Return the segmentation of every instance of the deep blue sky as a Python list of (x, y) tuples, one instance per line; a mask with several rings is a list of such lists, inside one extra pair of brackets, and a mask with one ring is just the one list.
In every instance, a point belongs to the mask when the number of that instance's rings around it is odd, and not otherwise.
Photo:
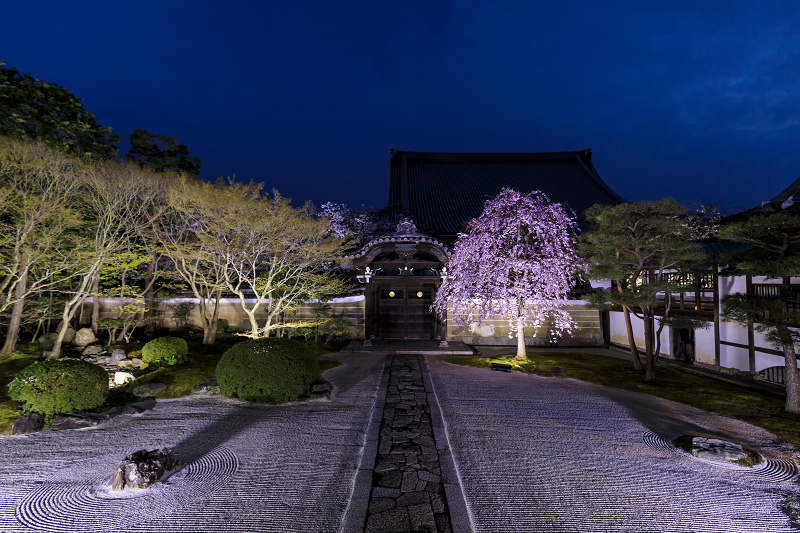
[(592, 148), (596, 170), (612, 188), (628, 200), (655, 200), (669, 195), (686, 204), (699, 200), (723, 200), (729, 209), (752, 206), (775, 195), (800, 175), (800, 3), (793, 0), (768, 2), (695, 0), (690, 2), (380, 1), (127, 1), (4, 0), (0, 57), (7, 65), (70, 89), (105, 124), (121, 135), (125, 152), (127, 135), (137, 127), (178, 138), (203, 162), (202, 178), (236, 175), (238, 179), (260, 181), (299, 202), (306, 199), (383, 207), (387, 202), (390, 149), (425, 151), (556, 151)]

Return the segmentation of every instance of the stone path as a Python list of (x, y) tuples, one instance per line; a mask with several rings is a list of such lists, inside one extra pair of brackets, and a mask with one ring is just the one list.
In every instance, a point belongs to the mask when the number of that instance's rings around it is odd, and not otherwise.
[[(562, 378), (547, 378), (451, 365), (436, 357), (333, 354), (345, 364), (324, 374), (334, 386), (332, 401), (274, 406), (251, 404), (218, 397), (194, 397), (150, 402), (145, 412), (120, 416), (96, 427), (16, 436), (0, 435), (0, 532), (151, 532), (238, 531), (301, 532), (424, 531), (508, 533), (513, 532), (791, 532), (796, 530), (783, 510), (787, 495), (800, 494), (797, 459), (762, 429), (665, 400)], [(145, 492), (110, 492), (110, 479), (121, 458), (137, 449), (171, 447), (187, 467)], [(691, 432), (738, 442), (763, 453), (766, 461), (754, 468), (697, 459), (670, 444), (674, 438)], [(378, 517), (392, 510), (404, 519), (378, 524)]]
[(431, 532), (448, 533), (452, 532), (441, 474), (441, 470), (431, 420), (431, 411), (428, 401), (418, 356), (394, 356), (391, 360), (391, 369), (387, 387), (372, 487), (365, 533), (408, 532)]

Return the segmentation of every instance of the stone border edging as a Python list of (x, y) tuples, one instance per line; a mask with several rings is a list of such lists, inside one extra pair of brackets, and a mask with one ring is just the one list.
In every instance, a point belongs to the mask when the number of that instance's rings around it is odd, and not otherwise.
[(350, 533), (363, 531), (367, 516), (372, 485), (373, 474), (380, 436), (380, 428), (382, 420), (389, 377), (391, 356), (384, 353), (384, 362), (381, 375), (366, 430), (359, 463), (354, 480), (353, 491), (345, 513), (345, 517), (339, 530), (340, 533)]
[(460, 473), (451, 452), (451, 446), (446, 424), (443, 418), (437, 393), (430, 376), (427, 359), (423, 357), (419, 357), (425, 364), (420, 366), (424, 383), (427, 393), (428, 404), (430, 408), (431, 423), (436, 447), (439, 454), (439, 464), (450, 516), (451, 525), (454, 533), (474, 533), (472, 516), (466, 501), (462, 486)]

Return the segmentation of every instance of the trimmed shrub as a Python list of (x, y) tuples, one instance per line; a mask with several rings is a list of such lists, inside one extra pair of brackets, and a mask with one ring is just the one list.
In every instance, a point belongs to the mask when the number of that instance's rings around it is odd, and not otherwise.
[(221, 392), (228, 396), (255, 402), (278, 403), (293, 400), (307, 392), (320, 375), (318, 363), (313, 352), (305, 343), (283, 338), (263, 338), (241, 342), (228, 349), (222, 356), (216, 367), (216, 377)]
[(182, 363), (188, 360), (188, 347), (187, 343), (184, 339), (176, 337), (164, 337), (148, 341), (141, 350), (141, 359), (146, 363), (165, 363), (168, 365), (173, 365)]
[(36, 412), (44, 414), (47, 420), (51, 420), (55, 415), (72, 411), (91, 409), (101, 406), (105, 401), (109, 391), (109, 378), (107, 372), (100, 366), (84, 361), (64, 359), (52, 359), (34, 363), (25, 368), (17, 374), (8, 391), (10, 398), (23, 402), (25, 412)]

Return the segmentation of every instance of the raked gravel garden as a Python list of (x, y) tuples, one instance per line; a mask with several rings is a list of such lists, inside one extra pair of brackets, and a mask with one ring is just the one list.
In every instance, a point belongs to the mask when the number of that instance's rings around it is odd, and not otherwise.
[[(0, 532), (65, 531), (174, 532), (187, 531), (384, 531), (577, 532), (594, 531), (791, 532), (800, 528), (797, 450), (762, 428), (672, 401), (553, 375), (505, 372), (448, 363), (441, 356), (419, 355), (410, 364), (420, 372), (412, 396), (425, 401), (421, 420), (434, 430), (420, 439), (422, 454), (436, 450), (440, 464), (419, 475), (413, 432), (407, 444), (383, 446), (373, 429), (388, 418), (383, 406), (402, 407), (386, 401), (393, 356), (385, 354), (332, 353), (317, 357), (324, 372), (316, 384), (332, 391), (273, 404), (228, 397), (212, 388), (175, 398), (166, 397), (180, 370), (197, 366), (196, 380), (209, 377), (201, 355), (174, 367), (155, 370), (169, 386), (143, 395), (141, 383), (132, 383), (141, 395), (126, 394), (112, 416), (88, 427), (0, 436)], [(113, 491), (110, 482), (121, 459), (137, 450), (170, 449), (185, 466), (168, 473), (148, 489)], [(407, 479), (417, 480), (418, 495), (429, 478), (433, 513), (442, 512), (438, 501), (445, 501), (451, 517), (418, 518), (420, 506), (401, 507), (388, 500), (391, 463), (406, 465), (398, 478), (398, 499)], [(695, 457), (680, 447), (678, 438), (690, 435), (735, 442), (758, 454), (757, 462), (746, 463)], [(391, 458), (394, 453), (405, 454), (405, 462)]]

